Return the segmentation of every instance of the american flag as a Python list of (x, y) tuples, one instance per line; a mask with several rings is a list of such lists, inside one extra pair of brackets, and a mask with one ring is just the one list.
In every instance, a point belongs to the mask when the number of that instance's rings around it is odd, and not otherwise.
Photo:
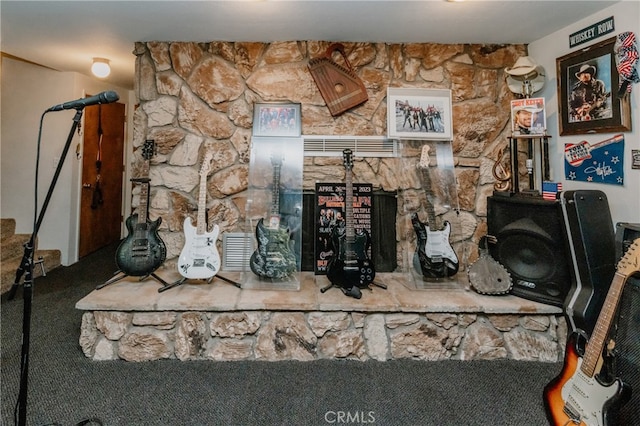
[(556, 182), (544, 181), (542, 185), (542, 195), (543, 199), (548, 200), (557, 200), (558, 193), (562, 191), (562, 183)]

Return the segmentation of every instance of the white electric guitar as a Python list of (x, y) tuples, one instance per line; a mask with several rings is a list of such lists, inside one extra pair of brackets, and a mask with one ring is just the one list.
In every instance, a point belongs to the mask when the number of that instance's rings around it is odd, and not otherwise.
[(206, 215), (207, 176), (211, 169), (211, 161), (214, 155), (208, 151), (201, 165), (197, 223), (197, 227), (193, 227), (190, 216), (186, 218), (183, 226), (185, 237), (185, 244), (178, 259), (178, 269), (181, 275), (188, 279), (209, 279), (216, 275), (219, 270), (221, 263), (221, 259), (216, 244), (219, 233), (219, 227), (216, 223), (211, 232), (207, 232)]

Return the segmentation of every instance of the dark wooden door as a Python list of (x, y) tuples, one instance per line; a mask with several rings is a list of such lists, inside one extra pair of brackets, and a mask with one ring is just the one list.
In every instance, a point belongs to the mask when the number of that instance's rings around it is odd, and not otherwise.
[[(84, 129), (82, 175), (82, 184), (79, 245), (79, 257), (81, 258), (107, 245), (120, 240), (122, 217), (122, 195), (124, 163), (124, 141), (125, 105), (121, 103), (87, 106), (84, 111)], [(101, 162), (99, 169), (97, 163)]]

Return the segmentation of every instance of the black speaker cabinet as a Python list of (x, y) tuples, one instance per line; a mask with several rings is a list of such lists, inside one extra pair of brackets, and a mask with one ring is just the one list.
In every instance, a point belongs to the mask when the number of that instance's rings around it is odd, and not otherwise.
[(487, 214), (488, 234), (497, 238), (495, 243), (489, 245), (489, 253), (510, 272), (514, 284), (512, 291), (514, 295), (538, 302), (562, 307), (571, 283), (567, 240), (563, 222), (560, 203), (532, 197), (508, 196), (495, 195), (488, 197)]
[(615, 343), (614, 355), (615, 375), (632, 387), (631, 400), (621, 407), (617, 425), (640, 425), (640, 276), (636, 275), (629, 278), (626, 283), (620, 301), (613, 328), (610, 336)]
[(562, 191), (560, 198), (572, 262), (572, 283), (565, 304), (566, 315), (572, 330), (580, 329), (591, 335), (614, 276), (616, 267), (615, 248), (615, 233), (606, 193), (597, 190)]

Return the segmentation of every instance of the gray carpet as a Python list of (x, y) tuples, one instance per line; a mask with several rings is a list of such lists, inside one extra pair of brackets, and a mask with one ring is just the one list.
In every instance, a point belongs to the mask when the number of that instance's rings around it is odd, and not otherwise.
[[(398, 360), (386, 362), (366, 361), (262, 362), (253, 361), (223, 362), (165, 360), (145, 363), (130, 363), (122, 361), (96, 362), (85, 358), (78, 344), (81, 315), (74, 307), (77, 301), (111, 276), (115, 267), (113, 256), (116, 246), (110, 246), (87, 257), (75, 265), (59, 268), (35, 280), (32, 314), (27, 414), (27, 424), (32, 425), (58, 424), (74, 425), (86, 418), (97, 418), (104, 425), (434, 425), (546, 425), (541, 389), (562, 369), (560, 364), (508, 361), (439, 361)], [(4, 294), (1, 306), (1, 373), (2, 425), (14, 425), (14, 414), (19, 388), (23, 301), (21, 287), (15, 299), (9, 302)]]

